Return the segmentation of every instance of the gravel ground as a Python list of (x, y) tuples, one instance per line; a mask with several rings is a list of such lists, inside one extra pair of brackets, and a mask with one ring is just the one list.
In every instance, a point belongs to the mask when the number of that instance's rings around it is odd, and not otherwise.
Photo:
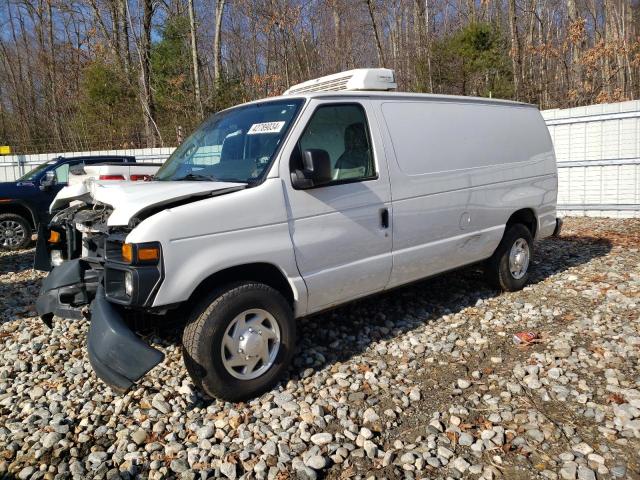
[[(640, 478), (640, 220), (567, 219), (562, 237), (538, 243), (533, 282), (521, 292), (501, 294), (487, 288), (478, 269), (466, 269), (362, 301), (300, 322), (301, 351), (288, 379), (271, 392), (242, 405), (204, 399), (196, 393), (183, 366), (175, 334), (155, 332), (149, 339), (166, 353), (166, 360), (152, 371), (136, 389), (121, 397), (96, 379), (91, 371), (84, 346), (87, 323), (56, 319), (52, 332), (34, 316), (34, 302), (42, 276), (29, 269), (33, 252), (3, 253), (0, 259), (0, 350), (0, 477), (35, 478), (231, 478), (497, 478), (514, 479), (539, 477), (553, 479)], [(511, 335), (521, 331), (536, 332), (540, 340), (526, 346), (515, 346)]]

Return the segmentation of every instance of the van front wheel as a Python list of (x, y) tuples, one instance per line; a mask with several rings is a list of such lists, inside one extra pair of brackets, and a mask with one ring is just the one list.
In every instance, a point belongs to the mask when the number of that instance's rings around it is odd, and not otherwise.
[(290, 306), (280, 293), (267, 285), (251, 282), (240, 282), (216, 291), (196, 307), (183, 333), (183, 356), (187, 370), (196, 385), (208, 395), (230, 401), (239, 401), (254, 397), (272, 387), (286, 371), (291, 360), (295, 343), (295, 322)]
[(528, 281), (533, 254), (533, 238), (528, 228), (521, 224), (509, 225), (498, 247), (492, 256), (486, 263), (485, 269), (488, 281), (494, 286), (505, 291), (514, 291), (521, 290)]

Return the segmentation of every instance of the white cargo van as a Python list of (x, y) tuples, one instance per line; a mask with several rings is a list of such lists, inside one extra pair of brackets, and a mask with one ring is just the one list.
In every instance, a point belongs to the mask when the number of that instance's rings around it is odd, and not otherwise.
[(89, 358), (97, 375), (116, 389), (126, 390), (164, 358), (135, 334), (126, 320), (133, 311), (184, 316), (183, 353), (186, 366), (195, 384), (208, 394), (233, 401), (251, 397), (271, 387), (286, 371), (296, 347), (295, 319), (465, 265), (483, 262), (491, 282), (503, 290), (518, 290), (526, 284), (532, 262), (533, 241), (553, 234), (560, 227), (556, 217), (557, 175), (552, 143), (540, 113), (534, 106), (490, 99), (387, 92), (395, 86), (392, 70), (377, 69), (352, 71), (301, 84), (280, 97), (253, 102), (220, 112), (205, 121), (170, 157), (151, 182), (91, 184), (90, 198), (83, 196), (83, 203), (56, 213), (49, 229), (57, 234), (45, 253), (57, 252), (68, 261), (53, 269), (44, 283), (36, 308), (47, 323), (53, 315), (76, 317), (90, 300)]

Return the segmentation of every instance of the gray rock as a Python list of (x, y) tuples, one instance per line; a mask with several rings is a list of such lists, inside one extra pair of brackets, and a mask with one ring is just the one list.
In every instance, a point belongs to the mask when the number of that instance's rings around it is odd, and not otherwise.
[(420, 390), (416, 387), (414, 388), (412, 388), (409, 394), (409, 399), (413, 402), (419, 401), (421, 398)]
[(433, 419), (429, 424), (429, 429), (434, 433), (444, 432), (444, 428), (442, 424), (439, 420), (438, 420)]
[(181, 473), (187, 471), (189, 468), (187, 461), (181, 458), (179, 458), (171, 461), (170, 466), (171, 470), (176, 473)]
[(305, 463), (308, 467), (312, 468), (315, 470), (320, 470), (326, 467), (327, 463), (327, 459), (323, 456), (319, 455), (314, 455), (309, 458)]
[(416, 458), (413, 452), (406, 452), (401, 456), (399, 460), (401, 464), (413, 464)]
[(585, 466), (581, 465), (578, 468), (578, 479), (581, 480), (596, 480), (596, 476), (593, 470), (592, 470)]
[(368, 458), (372, 459), (376, 457), (378, 450), (377, 446), (371, 441), (367, 439), (364, 443), (363, 447), (366, 453)]
[(559, 472), (560, 477), (564, 480), (574, 480), (576, 477), (577, 469), (577, 465), (573, 462), (566, 462), (562, 467)]
[(373, 437), (373, 433), (368, 428), (364, 427), (360, 429), (360, 436), (361, 436), (365, 439), (370, 439)]
[(301, 463), (301, 464), (297, 466), (293, 466), (294, 470), (295, 470), (297, 479), (302, 480), (317, 480), (317, 473), (312, 469)]
[(138, 445), (140, 445), (145, 442), (148, 436), (147, 432), (144, 429), (140, 428), (133, 432), (131, 436), (132, 440)]
[(437, 450), (437, 454), (441, 457), (442, 457), (448, 460), (454, 455), (454, 452), (447, 448), (443, 446), (438, 446)]
[(18, 473), (18, 478), (21, 480), (26, 480), (30, 478), (33, 474), (35, 472), (35, 468), (31, 466), (28, 466), (24, 468)]
[(563, 372), (561, 368), (552, 368), (548, 370), (547, 374), (549, 378), (556, 380), (560, 378)]
[(545, 437), (543, 432), (537, 429), (531, 429), (526, 432), (527, 436), (529, 437), (537, 443), (540, 443), (544, 441)]
[(477, 439), (471, 446), (471, 450), (477, 453), (479, 453), (483, 451), (484, 449), (484, 445), (482, 441), (483, 440)]
[(613, 466), (610, 470), (612, 476), (616, 478), (622, 478), (626, 476), (627, 470), (627, 466), (623, 464), (620, 464)]
[(64, 436), (56, 432), (48, 432), (50, 433), (46, 434), (42, 440), (42, 444), (45, 449), (50, 449), (56, 445), (63, 437)]
[(37, 386), (32, 388), (29, 392), (29, 397), (33, 400), (38, 400), (42, 397), (44, 396), (44, 389), (39, 386)]
[(275, 443), (271, 440), (268, 440), (262, 448), (262, 452), (265, 454), (270, 455), (276, 455), (277, 453), (277, 447)]
[(107, 458), (108, 456), (107, 452), (101, 451), (97, 451), (89, 454), (87, 458), (88, 462), (94, 465), (99, 465), (103, 463)]
[(466, 461), (463, 457), (456, 457), (451, 463), (452, 467), (454, 468), (461, 473), (465, 473), (470, 466), (470, 463)]
[(583, 456), (587, 456), (589, 454), (593, 452), (593, 448), (586, 443), (582, 442), (572, 447), (573, 452), (579, 453)]
[(162, 413), (167, 414), (171, 411), (171, 407), (166, 401), (164, 397), (160, 394), (156, 394), (153, 399), (152, 402), (152, 407), (156, 409)]
[(466, 446), (470, 446), (473, 444), (474, 440), (473, 436), (468, 433), (464, 432), (460, 436), (458, 441), (459, 445)]
[(553, 353), (555, 357), (560, 358), (568, 358), (571, 354), (572, 348), (568, 341), (561, 339), (557, 339), (553, 344)]
[(196, 433), (199, 440), (208, 439), (212, 438), (214, 436), (215, 430), (213, 426), (211, 425), (206, 425), (199, 428)]
[(364, 411), (363, 416), (363, 424), (370, 429), (377, 432), (381, 431), (383, 427), (379, 415), (371, 408), (369, 408)]
[(231, 480), (235, 480), (237, 474), (236, 473), (236, 465), (232, 463), (228, 462), (225, 462), (220, 465), (220, 471), (223, 475)]
[(333, 435), (331, 433), (323, 432), (312, 435), (310, 439), (312, 443), (313, 443), (320, 446), (329, 444), (333, 439)]
[(458, 378), (457, 383), (458, 388), (462, 389), (466, 389), (470, 387), (471, 383), (469, 380), (465, 379), (459, 379)]

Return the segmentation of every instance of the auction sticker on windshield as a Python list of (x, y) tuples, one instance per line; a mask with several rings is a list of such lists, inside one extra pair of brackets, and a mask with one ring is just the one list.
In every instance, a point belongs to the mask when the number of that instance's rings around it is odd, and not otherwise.
[(260, 134), (279, 133), (285, 124), (285, 121), (278, 121), (274, 122), (269, 122), (259, 123), (253, 124), (250, 128), (247, 133), (249, 135), (256, 134)]

